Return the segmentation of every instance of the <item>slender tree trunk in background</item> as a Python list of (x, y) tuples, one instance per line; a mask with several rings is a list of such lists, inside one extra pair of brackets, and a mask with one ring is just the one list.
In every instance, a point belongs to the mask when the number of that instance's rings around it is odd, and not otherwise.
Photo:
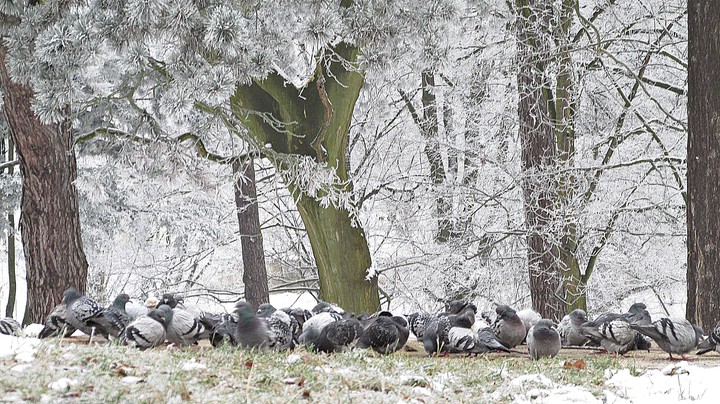
[(7, 50), (0, 40), (0, 83), (5, 97), (3, 110), (13, 139), (17, 147), (23, 184), (21, 208), (21, 233), (26, 261), (27, 301), (24, 323), (42, 323), (46, 315), (61, 301), (64, 289), (71, 286), (83, 292), (86, 288), (88, 264), (83, 250), (76, 188), (73, 183), (78, 175), (70, 128), (67, 123), (51, 125), (41, 124), (31, 109), (32, 91), (29, 87), (12, 82), (5, 64)]
[(262, 235), (260, 225), (256, 186), (256, 179), (253, 160), (249, 159), (245, 161), (234, 160), (232, 164), (233, 174), (236, 179), (235, 198), (239, 227), (239, 234), (241, 239), (243, 266), (243, 280), (246, 301), (256, 309), (260, 304), (269, 303), (268, 279), (267, 275)]
[(688, 0), (689, 61), (688, 78), (688, 121), (689, 125), (687, 161), (687, 236), (688, 254), (687, 277), (687, 318), (707, 331), (717, 323), (720, 310), (720, 235), (720, 215), (716, 212), (720, 195), (720, 75), (720, 4), (717, 0)]
[(548, 225), (554, 214), (557, 191), (553, 173), (557, 167), (557, 157), (553, 122), (555, 122), (553, 99), (549, 85), (546, 80), (545, 65), (550, 57), (549, 19), (552, 15), (552, 3), (542, 0), (517, 0), (518, 73), (517, 77), (519, 96), (518, 108), (523, 180), (523, 190), (525, 207), (530, 290), (533, 308), (545, 318), (559, 320), (565, 315), (565, 303), (556, 295), (561, 288), (562, 277), (558, 262), (558, 251), (552, 240), (552, 230)]
[[(5, 317), (13, 317), (16, 300), (17, 283), (16, 274), (16, 261), (15, 238), (15, 216), (13, 211), (8, 213), (7, 219), (10, 227), (10, 231), (7, 238), (8, 252), (8, 300), (5, 311)], [(14, 144), (10, 136), (8, 140), (7, 161), (14, 161)], [(9, 176), (14, 175), (14, 165), (7, 168)]]

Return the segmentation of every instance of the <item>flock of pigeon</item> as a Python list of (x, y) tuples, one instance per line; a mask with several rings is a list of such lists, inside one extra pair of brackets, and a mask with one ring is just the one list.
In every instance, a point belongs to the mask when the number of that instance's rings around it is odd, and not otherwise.
[[(120, 294), (109, 307), (103, 307), (94, 300), (71, 288), (65, 291), (62, 303), (54, 308), (47, 318), (38, 338), (68, 337), (78, 329), (92, 338), (97, 335), (144, 350), (169, 342), (179, 346), (188, 346), (207, 338), (216, 347), (225, 344), (248, 349), (271, 349), (288, 350), (303, 345), (314, 351), (336, 352), (354, 348), (371, 349), (384, 355), (403, 349), (412, 331), (429, 356), (452, 353), (478, 354), (488, 352), (507, 352), (525, 342), (531, 359), (552, 358), (565, 346), (594, 346), (620, 356), (632, 350), (650, 350), (650, 338), (673, 359), (673, 354), (682, 356), (697, 348), (699, 355), (712, 351), (720, 352), (720, 322), (704, 340), (701, 329), (682, 318), (663, 318), (653, 322), (644, 303), (633, 304), (626, 314), (606, 313), (589, 322), (583, 310), (574, 310), (557, 325), (531, 310), (516, 311), (507, 305), (499, 305), (494, 312), (479, 312), (474, 304), (462, 301), (452, 301), (444, 312), (431, 314), (423, 311), (401, 316), (384, 311), (356, 316), (322, 301), (309, 311), (299, 308), (276, 309), (271, 304), (262, 304), (257, 311), (245, 301), (238, 301), (232, 313), (212, 314), (185, 303), (181, 296), (168, 293), (159, 298), (150, 298), (142, 305), (131, 303), (128, 294)], [(20, 324), (11, 318), (0, 319), (0, 334), (19, 334)]]

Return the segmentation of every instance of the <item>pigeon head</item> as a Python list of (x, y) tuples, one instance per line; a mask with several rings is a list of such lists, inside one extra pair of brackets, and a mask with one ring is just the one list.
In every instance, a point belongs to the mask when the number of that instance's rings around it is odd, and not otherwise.
[(161, 298), (159, 304), (162, 305), (167, 305), (171, 308), (175, 308), (177, 304), (177, 302), (173, 294), (171, 293), (164, 293)]
[(631, 305), (628, 311), (628, 313), (633, 314), (640, 312), (647, 309), (647, 306), (643, 303), (635, 303)]
[(152, 309), (154, 310), (150, 310), (147, 314), (147, 318), (148, 317), (162, 324), (165, 324), (165, 313), (161, 311), (158, 309)]
[(165, 304), (161, 304), (156, 310), (158, 311), (160, 316), (164, 319), (165, 324), (169, 324), (172, 321), (173, 317), (173, 310), (170, 306)]
[(498, 316), (504, 319), (507, 319), (516, 315), (516, 311), (510, 307), (506, 305), (500, 305), (496, 308), (496, 312)]
[(154, 296), (150, 296), (145, 300), (144, 304), (146, 307), (154, 309), (155, 308), (160, 304), (160, 300), (156, 297)]
[(329, 303), (322, 301), (312, 308), (311, 311), (314, 314), (318, 314), (324, 312), (336, 313), (337, 312)]
[(71, 304), (82, 296), (78, 290), (74, 288), (70, 288), (66, 289), (63, 294), (63, 298), (62, 302), (67, 306)]
[(130, 296), (127, 294), (123, 293), (118, 295), (115, 299), (113, 303), (113, 306), (120, 309), (125, 310), (126, 303), (127, 304), (130, 300)]
[(175, 300), (177, 305), (178, 304), (184, 305), (184, 296), (181, 294), (174, 294), (173, 297)]
[(554, 325), (552, 321), (548, 319), (541, 319), (541, 320), (537, 322), (534, 326), (535, 330), (544, 329), (549, 329), (553, 327)]
[(276, 310), (276, 308), (270, 304), (268, 303), (263, 303), (258, 307), (257, 314), (258, 317), (263, 317), (267, 318), (271, 317)]
[(236, 303), (234, 312), (237, 314), (238, 320), (240, 322), (243, 320), (247, 320), (256, 317), (255, 311), (251, 305), (245, 301), (241, 300)]
[(446, 308), (446, 312), (453, 314), (457, 314), (461, 312), (468, 304), (466, 301), (460, 300), (454, 300), (450, 302), (449, 302)]
[(582, 310), (581, 309), (577, 309), (572, 311), (569, 315), (571, 321), (574, 326), (579, 326), (587, 321), (586, 313)]
[(651, 324), (652, 320), (650, 315), (648, 311), (644, 309), (637, 309), (634, 313), (630, 312), (627, 314), (631, 314), (627, 318), (628, 322), (636, 324), (647, 325)]

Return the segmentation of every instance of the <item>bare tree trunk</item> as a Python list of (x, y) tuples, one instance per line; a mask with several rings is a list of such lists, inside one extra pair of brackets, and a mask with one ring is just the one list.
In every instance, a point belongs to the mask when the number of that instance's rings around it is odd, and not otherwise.
[(245, 300), (257, 309), (260, 304), (269, 302), (268, 282), (263, 244), (263, 239), (260, 227), (259, 212), (257, 200), (256, 179), (253, 159), (249, 157), (247, 161), (234, 160), (232, 164), (233, 174), (236, 179), (235, 198), (239, 227), (239, 232), (241, 239), (243, 266), (243, 280), (245, 291)]
[(557, 166), (556, 138), (553, 125), (555, 121), (553, 99), (549, 84), (546, 80), (545, 67), (550, 55), (549, 20), (552, 15), (552, 5), (543, 0), (517, 0), (518, 73), (517, 77), (519, 96), (518, 110), (523, 178), (523, 188), (526, 218), (529, 276), (530, 288), (533, 307), (545, 318), (559, 320), (565, 313), (565, 304), (557, 295), (562, 283), (557, 249), (552, 240), (551, 230), (548, 226), (553, 217), (557, 192), (553, 174)]
[(23, 185), (21, 208), (21, 233), (26, 260), (27, 304), (24, 323), (43, 321), (45, 316), (61, 301), (64, 289), (71, 286), (83, 292), (86, 288), (88, 264), (83, 250), (76, 189), (73, 183), (77, 175), (76, 162), (69, 123), (51, 125), (42, 124), (31, 110), (32, 88), (11, 81), (5, 62), (7, 50), (0, 40), (0, 84), (4, 93), (4, 104), (3, 111), (18, 152)]
[[(7, 218), (10, 229), (7, 239), (8, 251), (8, 301), (6, 306), (5, 315), (7, 317), (13, 317), (14, 308), (15, 308), (17, 286), (16, 271), (15, 229), (15, 216), (13, 211), (10, 211)], [(14, 149), (15, 147), (11, 137), (8, 137), (7, 161), (14, 161)], [(8, 173), (10, 177), (14, 174), (14, 166), (8, 166)]]
[(720, 116), (720, 13), (720, 2), (713, 0), (688, 0), (689, 59), (688, 82), (688, 121), (689, 125), (687, 163), (687, 229), (688, 260), (687, 271), (687, 318), (706, 330), (716, 325), (720, 308), (720, 225), (720, 217), (717, 213), (718, 196), (720, 192)]

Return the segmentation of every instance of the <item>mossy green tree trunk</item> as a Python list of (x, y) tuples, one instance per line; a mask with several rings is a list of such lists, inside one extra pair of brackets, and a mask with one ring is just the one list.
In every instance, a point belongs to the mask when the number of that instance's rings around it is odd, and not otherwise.
[[(332, 170), (339, 180), (333, 191), (352, 193), (352, 183), (347, 174), (346, 157), (349, 129), (355, 104), (364, 81), (362, 73), (352, 68), (356, 63), (357, 49), (343, 42), (319, 56), (314, 77), (301, 89), (296, 88), (277, 73), (272, 73), (262, 81), (258, 80), (248, 85), (238, 86), (231, 100), (233, 115), (247, 127), (251, 138), (282, 173), (301, 159), (314, 159), (321, 166)], [(320, 191), (312, 196), (295, 178), (286, 178), (307, 230), (318, 270), (321, 298), (339, 305), (347, 310), (372, 312), (379, 308), (377, 277), (366, 278), (372, 263), (364, 231), (351, 216), (351, 206), (340, 204), (322, 205), (317, 199), (327, 196), (327, 192)]]

